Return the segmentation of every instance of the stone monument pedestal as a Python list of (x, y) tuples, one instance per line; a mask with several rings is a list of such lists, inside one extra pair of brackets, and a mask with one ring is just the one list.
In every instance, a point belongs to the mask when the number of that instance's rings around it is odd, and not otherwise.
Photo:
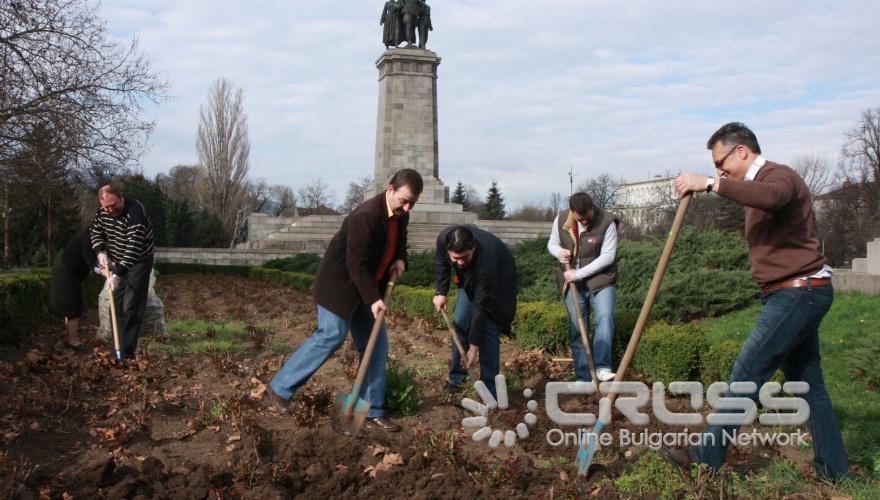
[(441, 60), (434, 52), (413, 47), (386, 50), (375, 63), (379, 72), (379, 86), (374, 177), (373, 183), (367, 193), (367, 197), (384, 190), (394, 173), (404, 168), (413, 168), (422, 175), (425, 185), (419, 201), (419, 211), (437, 211), (445, 213), (462, 212), (460, 205), (449, 203), (449, 188), (439, 178), (437, 111), (437, 69)]

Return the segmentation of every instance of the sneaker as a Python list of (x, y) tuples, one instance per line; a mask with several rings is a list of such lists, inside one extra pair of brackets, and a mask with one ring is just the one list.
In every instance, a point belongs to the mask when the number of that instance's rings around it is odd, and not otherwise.
[(601, 368), (597, 370), (597, 375), (598, 379), (602, 382), (612, 381), (615, 378), (616, 374), (612, 372), (609, 368)]

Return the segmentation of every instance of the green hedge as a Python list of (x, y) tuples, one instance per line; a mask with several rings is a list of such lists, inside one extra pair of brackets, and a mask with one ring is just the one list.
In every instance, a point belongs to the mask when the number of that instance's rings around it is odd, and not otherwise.
[(512, 328), (515, 342), (520, 349), (544, 349), (551, 353), (560, 354), (565, 353), (568, 348), (569, 340), (569, 323), (566, 309), (562, 303), (536, 302), (519, 302)]
[(644, 374), (652, 380), (667, 383), (674, 381), (685, 381), (694, 380), (700, 371), (700, 354), (706, 350), (705, 334), (694, 326), (688, 325), (671, 325), (664, 322), (657, 322), (648, 326), (643, 333), (633, 363), (633, 368)]
[(0, 325), (4, 325), (0, 331), (0, 343), (17, 343), (27, 337), (33, 329), (48, 320), (48, 292), (50, 276), (50, 270), (41, 268), (39, 269), (0, 274)]
[(304, 273), (311, 274), (315, 274), (322, 258), (316, 254), (312, 254), (304, 253), (285, 258), (272, 260), (265, 263), (262, 267), (281, 270), (283, 271)]
[(254, 278), (278, 282), (300, 290), (306, 290), (310, 289), (314, 281), (314, 276), (309, 274), (294, 272), (289, 272), (257, 266), (249, 269), (248, 276)]
[(715, 382), (726, 382), (732, 370), (734, 362), (738, 356), (741, 346), (738, 342), (731, 340), (726, 340), (710, 346), (701, 353), (701, 378), (704, 385), (706, 387)]

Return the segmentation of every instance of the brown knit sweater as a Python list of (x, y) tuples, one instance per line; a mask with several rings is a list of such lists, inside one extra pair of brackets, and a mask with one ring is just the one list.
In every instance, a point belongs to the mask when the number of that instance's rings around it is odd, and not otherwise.
[(745, 235), (748, 243), (752, 277), (761, 287), (774, 283), (802, 276), (808, 276), (819, 271), (826, 262), (820, 251), (820, 245), (809, 190), (799, 175), (790, 167), (768, 161), (758, 172), (754, 181), (741, 181), (725, 178), (719, 181), (718, 194), (738, 202), (745, 206)]

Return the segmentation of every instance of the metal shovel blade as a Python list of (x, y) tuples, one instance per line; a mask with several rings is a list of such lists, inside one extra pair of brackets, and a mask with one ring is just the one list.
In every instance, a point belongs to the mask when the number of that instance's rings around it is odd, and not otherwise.
[(578, 464), (578, 474), (582, 476), (587, 476), (595, 453), (597, 449), (597, 445), (598, 437), (603, 428), (604, 424), (601, 420), (598, 419), (592, 431), (587, 435), (586, 440), (582, 439), (580, 445), (577, 456)]
[(352, 393), (337, 396), (336, 404), (338, 410), (338, 414), (333, 426), (339, 432), (347, 436), (354, 436), (360, 431), (367, 417), (368, 412), (371, 406), (370, 402), (357, 396), (361, 390), (359, 386), (354, 388)]

